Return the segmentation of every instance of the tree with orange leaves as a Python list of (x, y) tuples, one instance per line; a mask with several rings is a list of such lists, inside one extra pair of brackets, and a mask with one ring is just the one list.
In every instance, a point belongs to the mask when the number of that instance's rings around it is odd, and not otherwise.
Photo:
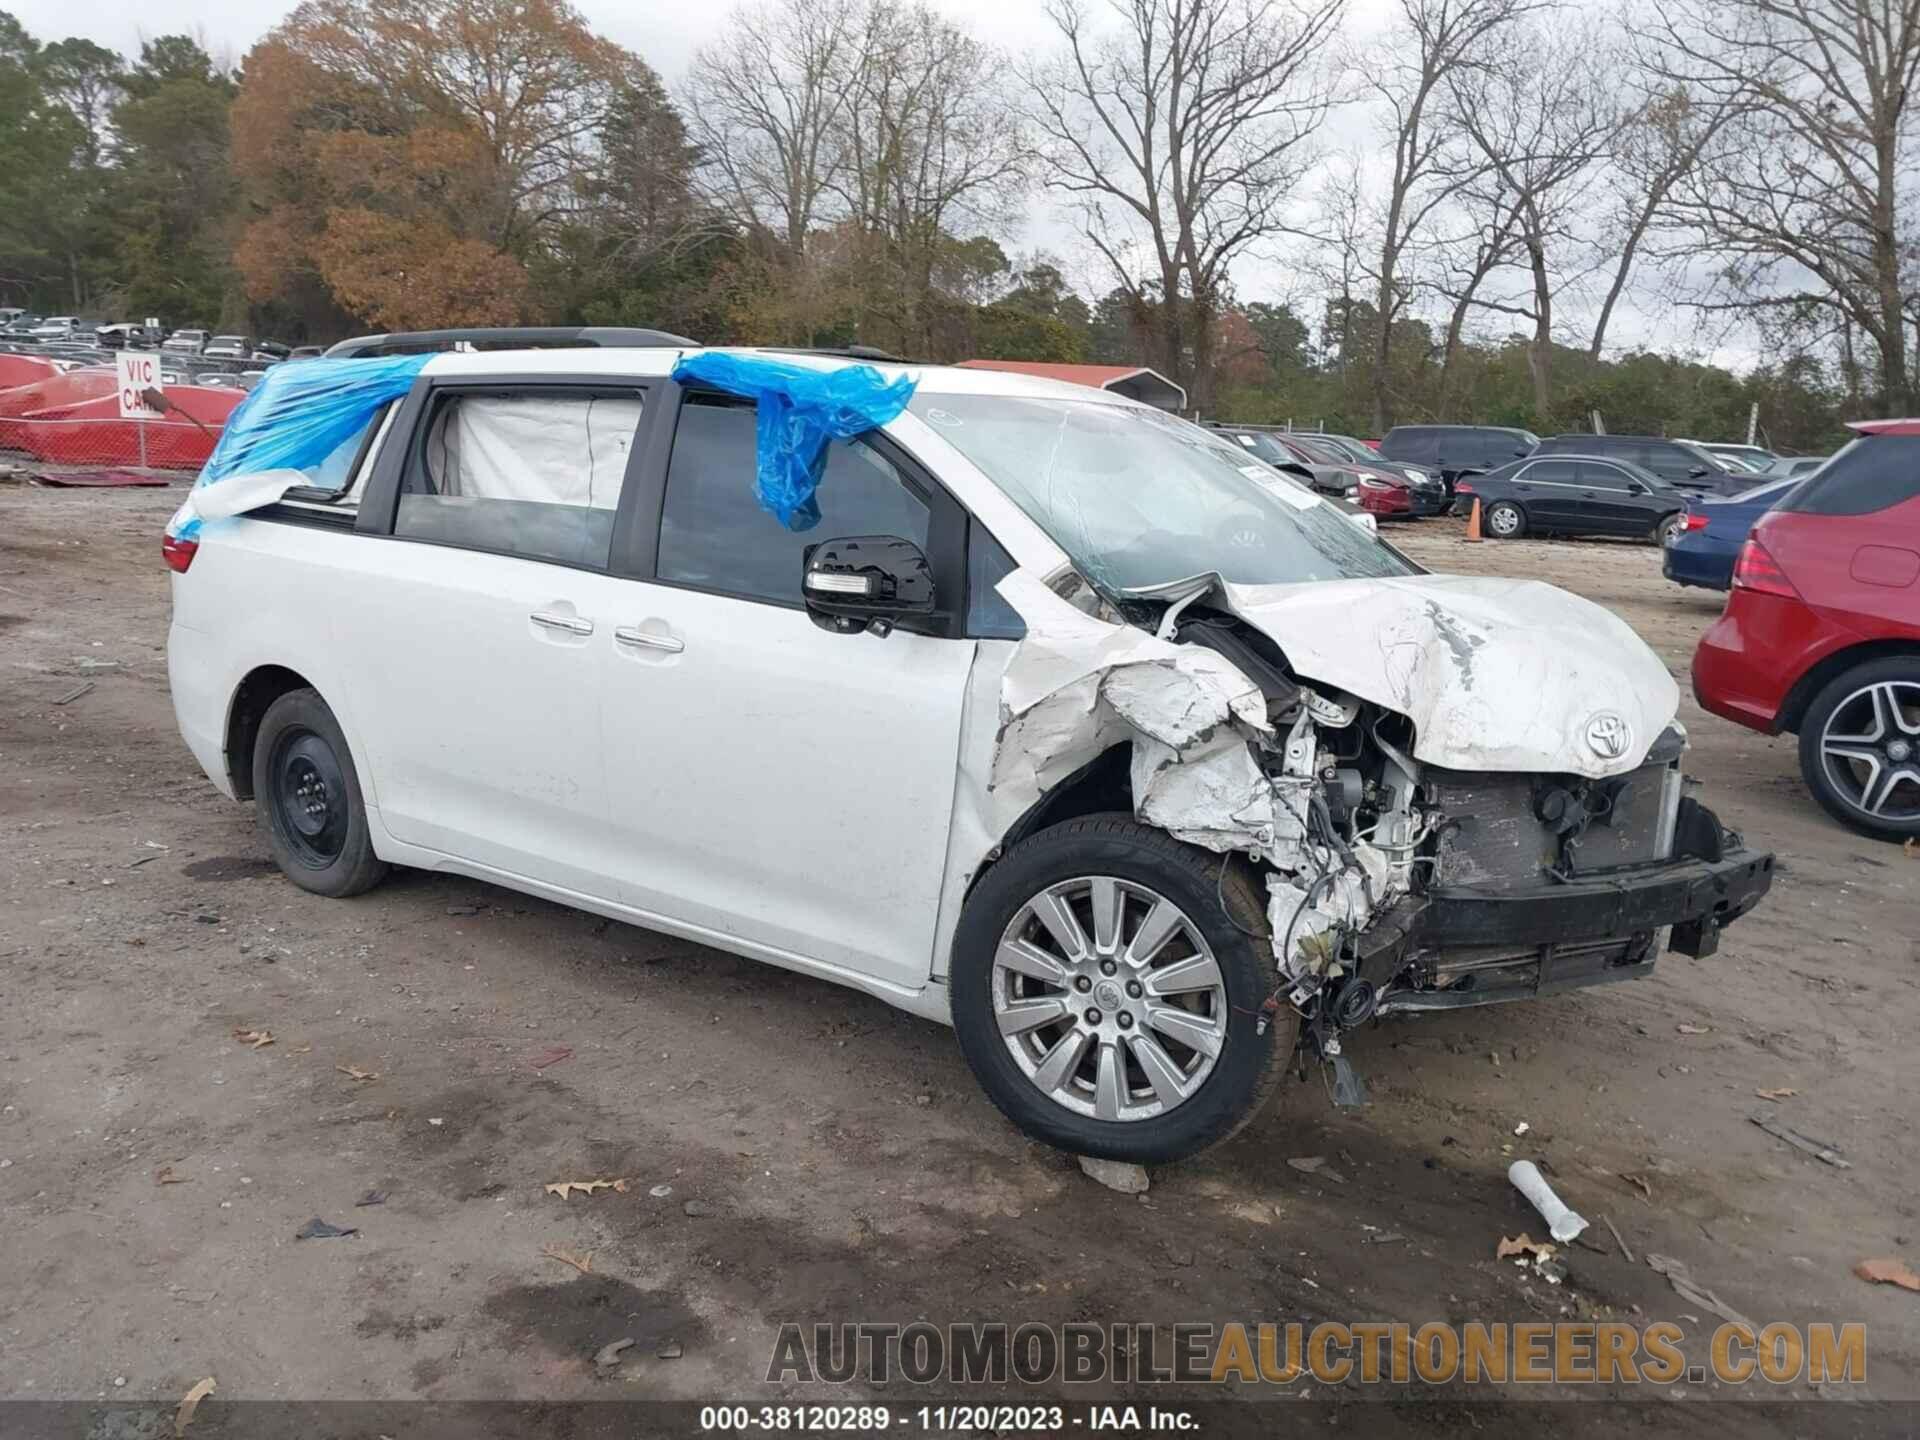
[(598, 157), (597, 137), (635, 78), (653, 78), (640, 59), (594, 34), (565, 0), (307, 0), (251, 52), (234, 112), (234, 164), (257, 211), (237, 246), (237, 263), (254, 300), (310, 298), (316, 288), (346, 313), (386, 328), (514, 323), (526, 309), (527, 265), (550, 228), (579, 206)]

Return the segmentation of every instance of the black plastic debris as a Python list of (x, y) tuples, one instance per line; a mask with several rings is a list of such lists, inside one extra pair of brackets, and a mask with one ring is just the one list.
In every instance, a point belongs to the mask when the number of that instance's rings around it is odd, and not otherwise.
[(355, 1208), (383, 1205), (388, 1197), (387, 1192), (376, 1189), (371, 1189), (355, 1202)]

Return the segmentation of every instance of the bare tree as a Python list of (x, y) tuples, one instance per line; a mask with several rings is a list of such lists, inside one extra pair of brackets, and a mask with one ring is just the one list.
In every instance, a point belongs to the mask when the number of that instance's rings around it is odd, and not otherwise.
[(936, 349), (929, 310), (937, 273), (958, 239), (958, 226), (988, 226), (999, 219), (1023, 174), (1026, 148), (1017, 110), (1003, 84), (1004, 58), (925, 5), (881, 0), (866, 13), (862, 69), (852, 79), (853, 100), (843, 115), (842, 165), (834, 183), (863, 235), (882, 284), (868, 289), (890, 294), (896, 303), (898, 341), (928, 355)]
[(845, 119), (862, 65), (866, 11), (860, 0), (782, 0), (733, 12), (720, 39), (696, 52), (687, 84), (693, 136), (700, 147), (711, 200), (743, 224), (776, 237), (793, 261), (805, 255), (809, 234), (825, 216), (839, 173)]
[(1408, 249), (1460, 186), (1482, 166), (1470, 153), (1462, 155), (1457, 130), (1447, 122), (1447, 85), (1454, 75), (1482, 64), (1503, 30), (1534, 5), (1528, 0), (1397, 0), (1399, 14), (1386, 44), (1371, 48), (1368, 59), (1355, 62), (1365, 89), (1377, 100), (1384, 129), (1392, 138), (1392, 161), (1379, 228), (1378, 263), (1374, 273), (1376, 331), (1372, 339), (1372, 426), (1380, 434), (1392, 424), (1389, 363), (1391, 329), (1411, 299), (1411, 287), (1404, 282), (1403, 265)]
[(1435, 247), (1438, 258), (1434, 288), (1449, 301), (1449, 314), (1442, 350), (1437, 419), (1453, 420), (1457, 398), (1457, 364), (1468, 321), (1490, 276), (1510, 263), (1519, 249), (1520, 197), (1501, 186), (1495, 176), (1491, 183), (1476, 183), (1459, 191), (1453, 209), (1462, 224), (1461, 232), (1444, 240)]
[(1084, 232), (1141, 313), (1152, 314), (1156, 359), (1202, 409), (1210, 404), (1215, 365), (1214, 323), (1235, 257), (1292, 227), (1290, 193), (1311, 163), (1310, 142), (1334, 98), (1319, 58), (1344, 11), (1345, 0), (1112, 0), (1103, 9), (1115, 23), (1102, 28), (1078, 0), (1049, 0), (1048, 12), (1063, 41), (1062, 53), (1026, 73), (1048, 183), (1081, 201)]
[(1711, 145), (1747, 102), (1744, 87), (1697, 93), (1655, 75), (1617, 137), (1613, 155), (1614, 188), (1619, 208), (1617, 227), (1611, 240), (1615, 255), (1612, 278), (1594, 324), (1588, 349), (1592, 359), (1601, 358), (1608, 326), (1649, 233), (1670, 208), (1676, 188), (1692, 174)]
[(1701, 253), (1713, 256), (1729, 298), (1704, 304), (1752, 311), (1813, 305), (1834, 312), (1878, 350), (1880, 402), (1892, 413), (1905, 413), (1911, 396), (1907, 339), (1908, 283), (1901, 272), (1914, 238), (1901, 191), (1914, 157), (1908, 151), (1909, 106), (1920, 61), (1920, 0), (1671, 0), (1658, 12), (1665, 77), (1698, 93), (1722, 98), (1743, 90), (1750, 98), (1711, 155), (1682, 185), (1678, 210), (1698, 229)]
[(1482, 158), (1503, 206), (1511, 209), (1519, 262), (1528, 275), (1522, 298), (1477, 298), (1474, 304), (1534, 322), (1528, 355), (1537, 417), (1544, 420), (1550, 410), (1555, 295), (1583, 272), (1565, 256), (1583, 248), (1580, 226), (1584, 184), (1598, 161), (1609, 152), (1619, 122), (1597, 32), (1566, 30), (1536, 33), (1526, 45), (1512, 47), (1512, 59), (1469, 75), (1456, 75), (1448, 81), (1455, 117)]

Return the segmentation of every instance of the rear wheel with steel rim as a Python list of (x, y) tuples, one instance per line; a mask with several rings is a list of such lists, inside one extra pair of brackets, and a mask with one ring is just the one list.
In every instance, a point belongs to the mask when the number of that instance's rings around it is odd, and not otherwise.
[(313, 689), (299, 689), (278, 697), (263, 715), (253, 755), (253, 784), (256, 806), (279, 867), (290, 880), (313, 892), (338, 898), (360, 893), (383, 879), (389, 867), (374, 854), (364, 806), (349, 747), (333, 713)]
[(1028, 1135), (1077, 1153), (1148, 1163), (1182, 1158), (1225, 1138), (1254, 1113), (1292, 1047), (1290, 1011), (1261, 1033), (1258, 1010), (1274, 986), (1274, 963), (1256, 892), (1239, 867), (1221, 874), (1221, 859), (1127, 818), (1101, 817), (1058, 825), (1015, 846), (988, 872), (970, 898), (955, 940), (951, 978), (955, 1027), (970, 1064), (995, 1103)]
[(1897, 841), (1920, 836), (1920, 657), (1901, 656), (1870, 662), (1840, 675), (1817, 694), (1802, 720), (1799, 744), (1803, 775), (1819, 803), (1844, 824), (1864, 834)]
[(1505, 539), (1520, 538), (1526, 531), (1526, 522), (1524, 514), (1518, 505), (1511, 501), (1502, 500), (1494, 503), (1485, 513), (1486, 530), (1496, 538)]

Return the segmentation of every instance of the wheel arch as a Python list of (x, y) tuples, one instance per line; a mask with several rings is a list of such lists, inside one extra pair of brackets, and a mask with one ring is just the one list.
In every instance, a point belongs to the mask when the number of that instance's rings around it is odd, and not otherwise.
[(1121, 741), (1111, 746), (1042, 795), (1001, 837), (966, 884), (969, 896), (1007, 850), (1035, 833), (1067, 821), (1105, 813), (1133, 814), (1134, 808), (1131, 786), (1131, 741)]
[(1899, 657), (1920, 658), (1920, 640), (1873, 640), (1851, 645), (1827, 655), (1808, 669), (1794, 684), (1782, 704), (1775, 721), (1776, 731), (1797, 734), (1813, 699), (1836, 677), (1857, 666), (1877, 660)]
[(256, 666), (244, 676), (235, 690), (228, 709), (223, 750), (226, 766), (236, 797), (241, 800), (253, 800), (253, 753), (262, 720), (273, 703), (286, 693), (305, 688), (319, 689), (302, 675), (288, 666), (267, 664)]

